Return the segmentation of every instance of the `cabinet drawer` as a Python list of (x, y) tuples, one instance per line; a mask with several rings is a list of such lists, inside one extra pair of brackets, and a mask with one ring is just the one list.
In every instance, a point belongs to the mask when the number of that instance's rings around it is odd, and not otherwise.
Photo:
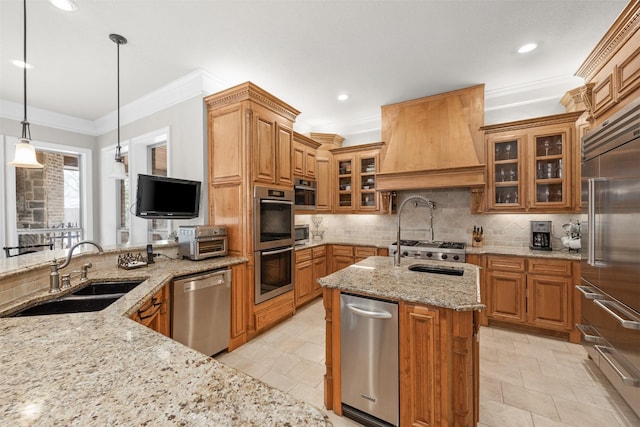
[(332, 249), (332, 254), (335, 256), (352, 256), (353, 254), (353, 246), (334, 245)]
[(299, 250), (295, 252), (295, 260), (296, 264), (306, 261), (311, 260), (312, 256), (312, 250), (310, 249), (306, 249), (302, 250)]
[(566, 260), (561, 260), (537, 258), (528, 258), (528, 272), (536, 274), (571, 276), (572, 272), (572, 261)]
[(487, 255), (487, 269), (506, 271), (523, 272), (525, 271), (525, 257), (496, 256), (492, 255)]
[(359, 258), (364, 258), (377, 255), (377, 249), (373, 247), (361, 247), (358, 246), (354, 247), (355, 252), (355, 256)]
[(312, 254), (313, 258), (322, 257), (322, 256), (326, 256), (326, 246), (321, 246), (312, 248)]

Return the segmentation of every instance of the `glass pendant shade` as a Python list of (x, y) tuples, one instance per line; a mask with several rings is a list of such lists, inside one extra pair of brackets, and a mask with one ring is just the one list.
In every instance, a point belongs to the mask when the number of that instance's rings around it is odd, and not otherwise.
[(29, 168), (42, 168), (45, 166), (38, 162), (36, 156), (36, 152), (34, 146), (30, 143), (28, 139), (21, 139), (15, 144), (15, 154), (14, 159), (7, 164), (14, 167)]
[(109, 176), (110, 178), (119, 179), (127, 179), (127, 174), (125, 169), (125, 165), (123, 161), (119, 161), (115, 160), (112, 166), (111, 172)]

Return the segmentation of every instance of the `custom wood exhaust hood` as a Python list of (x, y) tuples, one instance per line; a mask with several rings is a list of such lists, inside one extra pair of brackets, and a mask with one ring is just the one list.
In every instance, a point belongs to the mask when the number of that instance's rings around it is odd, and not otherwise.
[(382, 140), (386, 142), (381, 154), (380, 171), (377, 175), (377, 189), (383, 191), (461, 187), (485, 187), (485, 158), (483, 134), (480, 129), (484, 124), (484, 84), (472, 87), (399, 103), (382, 106)]

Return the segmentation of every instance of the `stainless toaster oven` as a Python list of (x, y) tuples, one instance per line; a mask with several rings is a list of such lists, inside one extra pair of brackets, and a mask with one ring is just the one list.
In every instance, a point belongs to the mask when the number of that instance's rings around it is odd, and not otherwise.
[(187, 258), (193, 260), (199, 260), (214, 257), (227, 255), (227, 231), (225, 226), (205, 225), (196, 225), (192, 226), (180, 226), (178, 234), (179, 250), (179, 254), (181, 258)]

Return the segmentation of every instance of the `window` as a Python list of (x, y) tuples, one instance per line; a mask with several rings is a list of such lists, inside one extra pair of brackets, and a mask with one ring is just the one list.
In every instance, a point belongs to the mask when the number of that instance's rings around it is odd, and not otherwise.
[[(116, 224), (117, 230), (117, 235), (116, 240), (118, 244), (125, 244), (129, 242), (130, 236), (129, 228), (130, 220), (130, 208), (131, 204), (130, 199), (130, 190), (129, 179), (125, 179), (121, 180), (118, 180), (117, 187), (117, 197), (118, 215)], [(125, 165), (125, 172), (128, 173), (129, 167), (129, 157), (127, 153), (122, 153), (122, 157)]]
[(7, 195), (9, 202), (6, 207), (7, 218), (9, 222), (6, 246), (16, 248), (4, 254), (11, 256), (38, 250), (46, 250), (50, 248), (68, 248), (86, 237), (87, 217), (84, 189), (86, 185), (86, 173), (83, 169), (89, 155), (70, 151), (60, 151), (55, 148), (64, 150), (64, 146), (54, 146), (50, 144), (41, 144), (52, 148), (46, 149), (36, 148), (38, 161), (44, 165), (44, 169), (34, 169), (16, 168), (9, 171), (7, 183)]

